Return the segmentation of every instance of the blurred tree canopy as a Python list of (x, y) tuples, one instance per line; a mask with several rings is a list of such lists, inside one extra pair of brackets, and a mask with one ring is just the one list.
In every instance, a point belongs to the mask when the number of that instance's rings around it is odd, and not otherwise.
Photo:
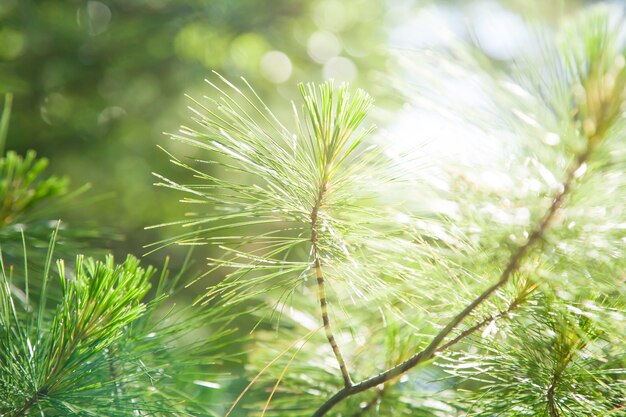
[[(0, 5), (0, 93), (13, 92), (15, 97), (7, 148), (22, 153), (31, 148), (50, 160), (52, 173), (69, 176), (76, 188), (88, 182), (94, 186), (91, 195), (106, 197), (63, 213), (64, 220), (92, 221), (126, 237), (111, 247), (119, 255), (141, 252), (141, 245), (160, 239), (158, 230), (143, 231), (145, 226), (180, 217), (182, 209), (165, 193), (154, 192), (152, 172), (177, 175), (158, 145), (175, 146), (164, 140), (163, 132), (173, 132), (187, 116), (185, 92), (197, 98), (209, 92), (203, 80), (214, 70), (233, 80), (243, 75), (278, 113), (292, 111), (285, 103), (296, 95), (296, 83), (332, 78), (365, 87), (375, 98), (387, 97), (392, 83), (384, 73), (392, 46), (415, 48), (434, 38), (424, 34), (438, 25), (431, 15), (434, 6), (453, 16), (479, 16), (500, 3), (482, 1), (356, 0), (274, 0), (270, 2), (210, 0), (1, 0)], [(503, 0), (502, 4), (512, 12), (549, 21), (577, 8), (582, 1), (531, 2)], [(465, 30), (468, 22), (459, 21), (457, 26), (467, 38), (480, 46), (481, 34)], [(398, 33), (404, 39), (396, 43)]]
[(142, 244), (155, 239), (155, 235), (142, 231), (143, 227), (173, 217), (180, 210), (167, 195), (153, 192), (151, 171), (170, 171), (167, 158), (155, 145), (164, 143), (162, 132), (174, 130), (184, 115), (186, 103), (182, 93), (197, 95), (207, 91), (202, 80), (215, 70), (230, 78), (245, 76), (263, 96), (294, 95), (296, 82), (332, 77), (358, 83), (367, 80), (370, 70), (382, 64), (373, 57), (383, 49), (384, 1), (274, 0), (270, 4), (256, 1), (140, 0), (67, 1), (3, 0), (0, 4), (0, 92), (13, 92), (15, 96), (8, 147), (22, 153), (29, 148), (50, 159), (52, 171), (69, 175), (76, 187), (85, 182), (93, 183), (95, 194), (108, 194), (108, 198), (66, 214), (70, 219), (94, 220), (128, 236), (125, 244), (116, 243), (116, 251), (137, 253)]

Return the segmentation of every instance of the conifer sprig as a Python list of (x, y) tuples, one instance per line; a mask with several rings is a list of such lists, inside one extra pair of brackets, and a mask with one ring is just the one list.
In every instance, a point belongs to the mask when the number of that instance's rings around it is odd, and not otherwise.
[[(220, 310), (191, 315), (189, 311), (162, 312), (167, 293), (162, 292), (170, 286), (165, 269), (159, 278), (155, 295), (148, 296), (155, 269), (140, 267), (138, 260), (130, 255), (122, 264), (116, 264), (110, 256), (103, 262), (79, 256), (74, 267), (68, 269), (62, 260), (57, 263), (58, 281), (52, 280), (53, 236), (46, 268), (41, 278), (31, 275), (27, 282), (41, 279), (39, 300), (34, 299), (28, 287), (21, 288), (26, 297), (14, 293), (19, 287), (12, 284), (13, 272), (2, 263), (0, 292), (0, 414), (9, 417), (33, 415), (67, 415), (86, 416), (106, 414), (112, 416), (151, 415), (189, 415), (209, 412), (207, 407), (201, 406), (193, 396), (182, 395), (180, 389), (191, 385), (201, 369), (206, 371), (217, 359), (216, 354), (229, 343), (226, 336), (233, 331), (224, 327), (229, 319)], [(180, 339), (210, 323), (216, 330), (204, 340), (183, 344)], [(61, 289), (59, 299), (51, 289), (56, 283)], [(231, 356), (222, 354), (223, 361)]]
[[(294, 109), (296, 123), (293, 132), (280, 122), (252, 90), (246, 94), (224, 79), (228, 91), (214, 85), (221, 97), (212, 107), (200, 107), (195, 111), (200, 128), (196, 130), (184, 127), (173, 138), (210, 152), (211, 160), (196, 159), (193, 165), (172, 157), (174, 163), (192, 172), (198, 184), (183, 184), (163, 178), (159, 184), (189, 194), (183, 202), (198, 205), (198, 210), (188, 214), (192, 219), (161, 225), (180, 226), (191, 229), (187, 233), (156, 243), (157, 247), (174, 243), (212, 246), (222, 251), (223, 256), (209, 259), (212, 268), (208, 273), (224, 269), (227, 278), (209, 290), (208, 299), (219, 295), (225, 302), (234, 303), (257, 297), (269, 290), (284, 293), (279, 302), (287, 300), (311, 272), (324, 278), (318, 287), (320, 299), (327, 300), (325, 285), (331, 275), (333, 282), (362, 299), (393, 297), (407, 304), (415, 303), (407, 293), (390, 291), (389, 284), (403, 285), (420, 274), (398, 261), (408, 253), (431, 258), (433, 253), (425, 250), (411, 219), (403, 225), (395, 221), (402, 211), (391, 209), (382, 198), (382, 190), (399, 190), (398, 183), (403, 171), (386, 156), (381, 148), (373, 144), (364, 147), (363, 142), (370, 129), (358, 130), (372, 101), (362, 90), (350, 95), (346, 86), (335, 89), (331, 82), (319, 87), (311, 85), (300, 87), (305, 105), (302, 116)], [(219, 178), (211, 172), (211, 166), (222, 166), (225, 172)], [(389, 262), (382, 269), (381, 259)]]
[(342, 163), (361, 142), (368, 131), (361, 132), (357, 137), (353, 137), (366, 115), (371, 103), (371, 99), (362, 90), (358, 90), (355, 98), (351, 100), (345, 86), (339, 89), (335, 94), (332, 82), (319, 87), (319, 94), (314, 85), (301, 86), (302, 95), (310, 118), (307, 126), (312, 127), (312, 132), (307, 132), (318, 163), (319, 181), (317, 188), (317, 193), (311, 209), (310, 220), (311, 229), (310, 236), (312, 258), (318, 287), (318, 295), (325, 332), (341, 371), (345, 386), (349, 387), (353, 384), (343, 356), (334, 336), (331, 326), (328, 311), (323, 266), (323, 261), (318, 238), (321, 232), (319, 218), (326, 199), (334, 186), (336, 170), (340, 168)]
[(105, 348), (109, 348), (119, 341), (123, 334), (122, 329), (140, 317), (145, 311), (145, 304), (140, 303), (150, 287), (148, 281), (154, 270), (139, 269), (137, 260), (129, 258), (123, 266), (117, 268), (110, 257), (105, 264), (78, 257), (74, 276), (68, 276), (62, 261), (58, 264), (60, 284), (63, 296), (51, 319), (47, 319), (46, 303), (49, 272), (43, 275), (42, 293), (37, 312), (28, 321), (24, 310), (33, 309), (28, 303), (18, 310), (10, 288), (10, 274), (3, 266), (2, 275), (2, 352), (0, 357), (12, 359), (3, 363), (3, 382), (0, 388), (3, 392), (2, 412), (13, 417), (28, 415), (31, 409), (44, 410), (64, 405), (71, 410), (71, 403), (62, 400), (94, 383), (91, 363), (96, 361)]
[[(485, 351), (479, 355), (466, 353), (441, 364), (452, 374), (467, 380), (480, 381), (482, 388), (475, 394), (476, 400), (471, 415), (488, 416), (495, 414), (522, 415), (529, 413), (546, 417), (557, 417), (567, 415), (620, 415), (623, 410), (623, 382), (626, 371), (619, 359), (611, 351), (614, 343), (598, 325), (596, 313), (574, 303), (566, 305), (557, 300), (545, 300), (533, 307), (529, 308), (518, 319), (507, 324), (506, 338), (496, 338), (488, 343), (473, 341)], [(472, 366), (473, 360), (481, 366)]]
[(45, 158), (38, 158), (35, 151), (29, 149), (23, 157), (12, 151), (4, 151), (8, 134), (12, 97), (9, 93), (5, 99), (5, 104), (0, 121), (0, 238), (4, 260), (16, 267), (21, 263), (23, 234), (27, 234), (32, 247), (42, 247), (44, 251), (31, 251), (30, 265), (42, 267), (45, 262), (45, 250), (50, 235), (58, 226), (66, 230), (59, 238), (57, 253), (66, 255), (79, 248), (86, 248), (89, 240), (102, 236), (101, 232), (83, 227), (67, 228), (59, 222), (58, 217), (62, 209), (71, 203), (75, 203), (78, 196), (84, 193), (91, 187), (87, 184), (74, 190), (70, 190), (68, 177), (46, 176), (45, 172), (49, 161)]
[(25, 217), (31, 209), (45, 201), (67, 194), (68, 178), (50, 177), (42, 178), (42, 174), (48, 164), (47, 159), (37, 159), (34, 151), (29, 151), (24, 158), (9, 150), (5, 157), (0, 158), (0, 195), (1, 199), (0, 212), (0, 228), (26, 220)]

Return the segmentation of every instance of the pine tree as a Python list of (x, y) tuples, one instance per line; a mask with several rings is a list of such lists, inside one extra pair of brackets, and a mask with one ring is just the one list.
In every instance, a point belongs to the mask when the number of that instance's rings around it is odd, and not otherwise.
[[(243, 79), (240, 87), (224, 79), (209, 82), (220, 98), (212, 102), (194, 102), (196, 128), (183, 126), (172, 138), (200, 149), (188, 162), (171, 155), (172, 162), (193, 174), (193, 181), (182, 183), (161, 177), (160, 185), (185, 193), (184, 203), (194, 204), (188, 219), (166, 225), (186, 228), (187, 232), (155, 244), (211, 245), (208, 274), (223, 273), (224, 280), (209, 288), (203, 300), (206, 305), (258, 304), (256, 342), (249, 359), (255, 367), (249, 384), (225, 415), (245, 414), (244, 395), (250, 397), (247, 414), (291, 416), (357, 415), (484, 416), (616, 416), (625, 414), (624, 353), (624, 209), (626, 201), (624, 127), (626, 71), (623, 26), (606, 7), (597, 7), (562, 25), (557, 35), (540, 35), (542, 47), (514, 66), (495, 65), (473, 48), (461, 44), (441, 54), (421, 54), (404, 70), (414, 87), (403, 89), (422, 110), (453, 124), (463, 119), (466, 132), (483, 138), (466, 146), (481, 158), (430, 158), (418, 149), (399, 150), (364, 124), (373, 100), (363, 91), (331, 83), (301, 85), (302, 108), (294, 105), (294, 124), (282, 123)], [(469, 104), (446, 94), (446, 81), (466, 78), (472, 80), (480, 96)]]

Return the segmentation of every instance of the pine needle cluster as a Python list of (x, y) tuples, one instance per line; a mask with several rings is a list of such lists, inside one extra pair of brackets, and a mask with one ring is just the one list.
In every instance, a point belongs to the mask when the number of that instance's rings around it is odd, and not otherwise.
[[(22, 288), (12, 285), (12, 273), (2, 265), (0, 336), (0, 414), (13, 417), (32, 415), (74, 415), (78, 416), (101, 415), (119, 416), (144, 415), (193, 415), (208, 413), (208, 409), (179, 391), (186, 384), (191, 384), (196, 373), (215, 362), (217, 351), (223, 347), (229, 330), (219, 330), (200, 341), (189, 341), (183, 344), (179, 341), (208, 322), (216, 326), (225, 320), (214, 313), (191, 316), (189, 311), (172, 311), (165, 316), (161, 310), (169, 285), (166, 270), (158, 278), (156, 296), (148, 296), (155, 268), (140, 268), (138, 259), (130, 256), (119, 265), (110, 256), (103, 262), (79, 256), (73, 268), (67, 269), (63, 260), (57, 263), (57, 284), (62, 289), (59, 297), (47, 289), (54, 283), (49, 262), (43, 277), (30, 276), (30, 280), (39, 279), (43, 284), (37, 300), (27, 286)], [(54, 254), (50, 250), (49, 261)]]

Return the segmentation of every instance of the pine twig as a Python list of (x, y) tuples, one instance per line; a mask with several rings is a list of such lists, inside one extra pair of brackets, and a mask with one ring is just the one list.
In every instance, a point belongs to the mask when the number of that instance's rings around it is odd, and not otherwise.
[(455, 345), (462, 340), (475, 332), (480, 329), (487, 324), (497, 320), (502, 317), (506, 315), (518, 307), (521, 303), (519, 298), (516, 298), (506, 309), (499, 312), (492, 316), (487, 317), (477, 323), (471, 327), (465, 330), (458, 335), (453, 339), (442, 345), (436, 349), (436, 353), (444, 351)]
[(535, 228), (524, 245), (520, 246), (512, 255), (498, 281), (482, 293), (446, 325), (434, 338), (428, 346), (405, 361), (375, 376), (348, 387), (343, 388), (331, 397), (314, 413), (311, 417), (322, 417), (337, 404), (349, 397), (384, 383), (405, 373), (420, 364), (432, 358), (445, 338), (480, 305), (492, 295), (495, 291), (504, 286), (518, 269), (522, 261), (527, 254), (543, 237), (555, 215), (561, 207), (565, 198), (570, 191), (577, 172), (590, 156), (593, 143), (590, 139), (588, 148), (579, 155), (575, 162), (569, 169), (561, 190), (554, 198), (552, 203), (539, 223)]
[(326, 296), (324, 276), (322, 268), (322, 262), (320, 256), (318, 242), (318, 224), (319, 212), (327, 186), (326, 180), (323, 180), (318, 195), (311, 213), (311, 242), (314, 261), (315, 274), (317, 282), (318, 296), (323, 324), (326, 336), (338, 363), (344, 381), (345, 387), (351, 387), (353, 384), (342, 354), (334, 336), (330, 322)]
[(548, 408), (549, 406), (550, 417), (560, 417), (560, 412), (559, 414), (558, 408), (556, 404), (555, 398), (556, 378), (554, 378), (547, 392)]
[[(454, 338), (438, 348), (436, 352), (444, 351), (455, 345), (462, 340), (483, 327), (489, 323), (497, 320), (508, 314), (519, 307), (523, 302), (526, 294), (519, 294), (509, 305), (506, 309), (500, 311), (494, 315), (485, 318), (469, 328), (465, 330)], [(390, 390), (393, 385), (390, 380), (382, 386), (382, 388), (378, 389), (377, 394), (363, 407), (351, 417), (360, 417), (380, 402), (386, 393)]]
[(569, 365), (570, 365), (574, 358), (575, 351), (579, 350), (585, 347), (586, 343), (584, 341), (581, 345), (576, 348), (570, 348), (568, 352), (562, 362), (558, 363), (556, 367), (549, 387), (546, 394), (550, 415), (550, 417), (560, 417), (559, 410), (556, 401), (556, 389), (558, 385), (560, 379), (563, 373)]

